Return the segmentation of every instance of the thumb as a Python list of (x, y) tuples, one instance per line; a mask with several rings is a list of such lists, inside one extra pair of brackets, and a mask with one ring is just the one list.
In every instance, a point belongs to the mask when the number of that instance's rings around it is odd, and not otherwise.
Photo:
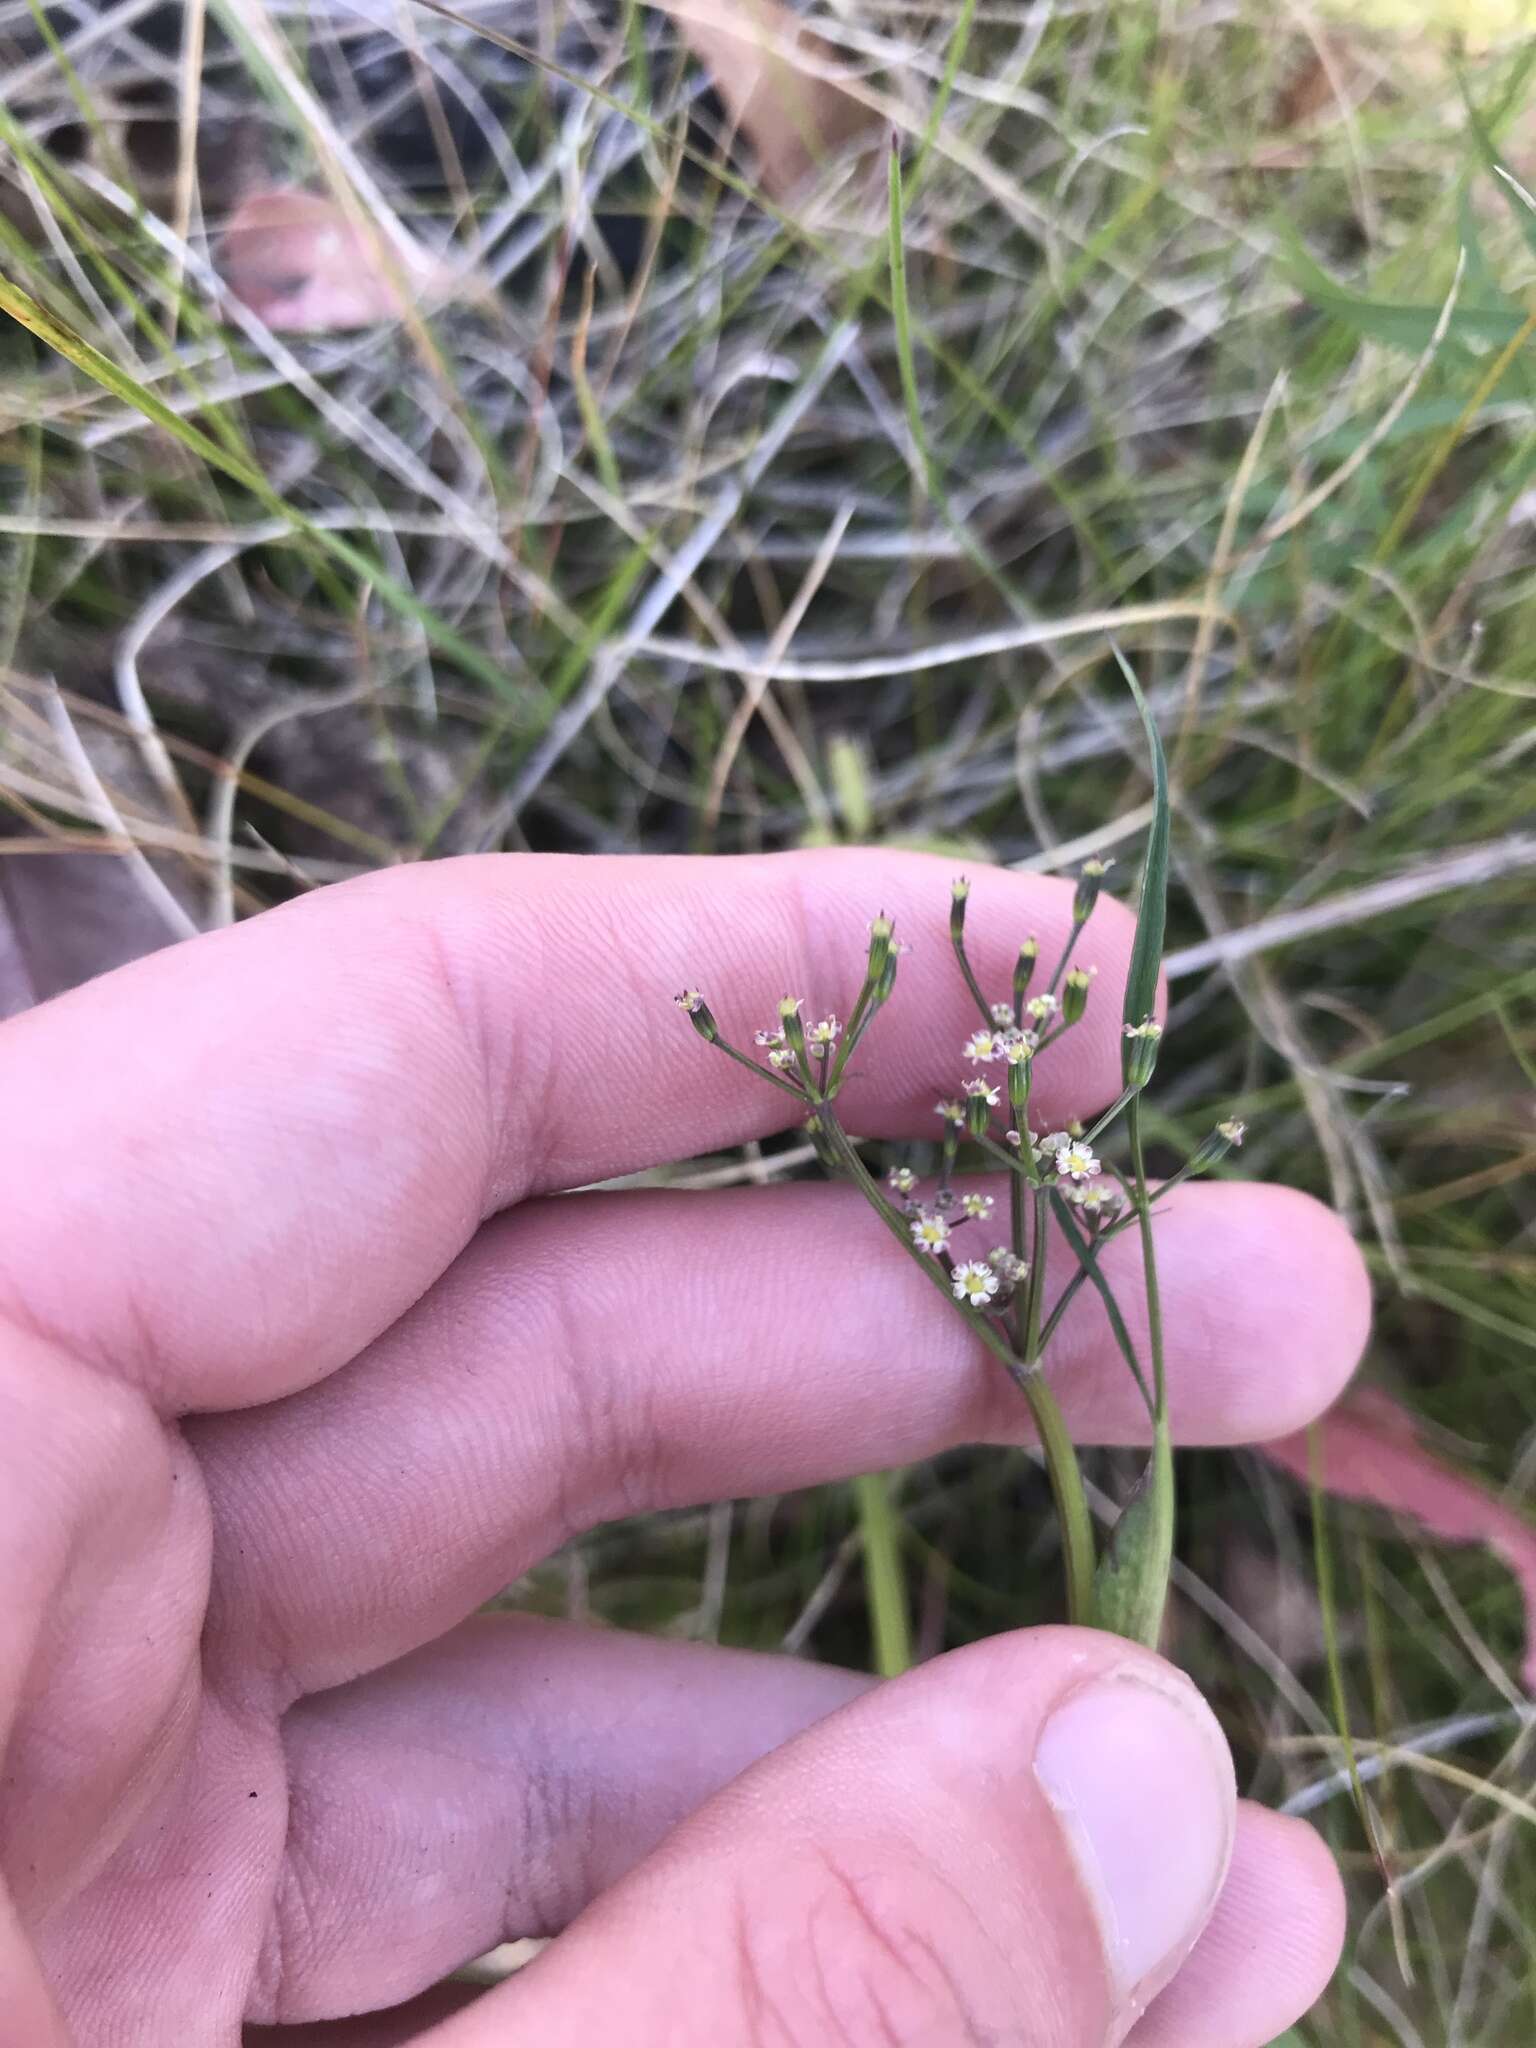
[(843, 1707), (743, 1773), (676, 1829), (651, 1856), (578, 1918), (532, 1969), (427, 2037), (435, 2048), (590, 2048), (595, 2041), (658, 2048), (684, 2043), (774, 2043), (776, 2048), (948, 2048), (959, 2042), (1017, 2043), (1017, 2048), (1100, 2048), (1118, 2041), (1187, 1955), (1214, 1907), (1230, 1855), (1236, 1813), (1232, 1765), (1214, 1717), (1187, 1681), (1152, 1655), (1106, 1635), (1054, 1628), (1002, 1637), (948, 1655)]

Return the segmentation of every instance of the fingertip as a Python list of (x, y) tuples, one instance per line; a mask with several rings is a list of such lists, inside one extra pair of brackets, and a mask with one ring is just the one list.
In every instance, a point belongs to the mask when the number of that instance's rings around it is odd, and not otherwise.
[[(1166, 1326), (1179, 1337), (1170, 1362), (1170, 1393), (1180, 1440), (1252, 1444), (1286, 1436), (1310, 1424), (1336, 1400), (1360, 1361), (1370, 1326), (1370, 1283), (1359, 1249), (1341, 1219), (1309, 1194), (1274, 1184), (1209, 1183), (1178, 1190), (1160, 1210), (1159, 1267), (1165, 1273)], [(1220, 1419), (1222, 1435), (1209, 1439), (1179, 1427), (1181, 1360), (1189, 1365), (1188, 1385)]]
[(1262, 1307), (1283, 1348), (1284, 1371), (1273, 1373), (1264, 1388), (1264, 1412), (1254, 1417), (1249, 1440), (1260, 1443), (1305, 1427), (1332, 1406), (1352, 1378), (1366, 1346), (1372, 1314), (1371, 1284), (1363, 1256), (1347, 1225), (1332, 1208), (1303, 1191), (1276, 1184), (1243, 1190), (1261, 1212), (1252, 1245), (1256, 1284), (1264, 1288)]

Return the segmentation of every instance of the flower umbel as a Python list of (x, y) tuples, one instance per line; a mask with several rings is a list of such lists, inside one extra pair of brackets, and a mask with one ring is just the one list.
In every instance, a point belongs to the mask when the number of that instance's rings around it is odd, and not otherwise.
[[(965, 932), (970, 886), (961, 878), (949, 893), (949, 936), (972, 1012), (961, 1054), (974, 1073), (953, 1096), (936, 1102), (941, 1128), (912, 1164), (888, 1164), (884, 1188), (841, 1119), (836, 1098), (893, 988), (900, 946), (883, 914), (870, 923), (852, 1007), (805, 1022), (800, 998), (785, 998), (768, 1027), (755, 1032), (756, 1058), (724, 1040), (699, 990), (688, 988), (676, 999), (694, 1031), (792, 1099), (822, 1168), (864, 1194), (883, 1226), (952, 1310), (966, 1313), (974, 1342), (998, 1360), (1032, 1412), (1060, 1518), (1070, 1618), (1155, 1646), (1166, 1595), (1173, 1536), (1172, 1456), (1153, 1230), (1153, 1209), (1177, 1182), (1223, 1158), (1245, 1135), (1236, 1118), (1218, 1123), (1184, 1165), (1154, 1188), (1145, 1167), (1139, 1098), (1157, 1062), (1163, 1028), (1150, 1013), (1164, 925), (1169, 823), (1165, 769), (1155, 728), (1132, 678), (1155, 769), (1153, 814), (1124, 1010), (1123, 1090), (1107, 1112), (1089, 1124), (1070, 1118), (1041, 1137), (1031, 1128), (1036, 1064), (1085, 1013), (1097, 970), (1074, 959), (1110, 862), (1090, 860), (1080, 872), (1070, 931), (1032, 995), (1041, 948), (1031, 935), (1018, 947), (1009, 1000), (992, 1001), (967, 954)], [(1124, 1515), (1134, 1540), (1101, 1559), (1075, 1445), (1041, 1363), (1064, 1314), (1089, 1283), (1107, 1304), (1112, 1332), (1151, 1419), (1152, 1462)], [(1110, 1238), (1137, 1230), (1147, 1313), (1135, 1345), (1115, 1304), (1114, 1262), (1100, 1257)], [(987, 1256), (960, 1257), (951, 1249), (963, 1224), (985, 1222), (1000, 1240)], [(982, 1157), (1002, 1171), (1008, 1200), (963, 1182)], [(1051, 1283), (1046, 1267), (1053, 1245), (1074, 1253), (1074, 1268)], [(1115, 1127), (1123, 1122), (1129, 1157), (1117, 1147)], [(1098, 1147), (1117, 1162), (1106, 1173)]]

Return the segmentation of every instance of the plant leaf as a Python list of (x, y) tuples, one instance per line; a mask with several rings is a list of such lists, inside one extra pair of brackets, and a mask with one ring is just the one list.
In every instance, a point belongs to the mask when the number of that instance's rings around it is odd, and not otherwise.
[(1149, 1461), (1110, 1535), (1094, 1576), (1097, 1626), (1150, 1648), (1158, 1647), (1172, 1560), (1174, 1526), (1172, 1450), (1167, 1430), (1160, 1430)]
[[(1336, 285), (1293, 234), (1285, 237), (1286, 261), (1301, 295), (1319, 311), (1328, 314), (1359, 336), (1420, 355), (1440, 326), (1444, 305), (1399, 305), (1355, 295)], [(1468, 343), (1506, 345), (1520, 330), (1526, 317), (1522, 307), (1494, 285), (1491, 303), (1472, 303), (1470, 292), (1464, 292), (1446, 333), (1446, 347), (1464, 350)]]
[[(1127, 1025), (1136, 1025), (1154, 1013), (1165, 932), (1170, 819), (1166, 763), (1160, 736), (1135, 674), (1117, 646), (1115, 656), (1135, 702), (1148, 740), (1153, 782), (1153, 814), (1142, 873), (1134, 945), (1125, 993), (1124, 1020)], [(1129, 1076), (1131, 1041), (1123, 1041), (1124, 1072)]]

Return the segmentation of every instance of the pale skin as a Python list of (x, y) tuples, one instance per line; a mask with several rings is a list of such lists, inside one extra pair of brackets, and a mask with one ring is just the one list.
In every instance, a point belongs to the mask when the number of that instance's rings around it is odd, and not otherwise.
[[(739, 1040), (789, 992), (841, 1014), (859, 980), (866, 918), (883, 907), (915, 948), (842, 1101), (859, 1136), (930, 1136), (974, 1018), (947, 951), (949, 869), (921, 856), (842, 852), (735, 861), (473, 860), (371, 876), (137, 964), (0, 1028), (0, 1583), (0, 2033), (7, 2048), (375, 2048), (412, 2039), (444, 2048), (1017, 2044), (1017, 2048), (1258, 2048), (1314, 2000), (1338, 1957), (1342, 1904), (1333, 1864), (1312, 1832), (1237, 1801), (1216, 1724), (1168, 1665), (1109, 1638), (1060, 1628), (1001, 1635), (879, 1688), (843, 1670), (474, 1611), (571, 1535), (619, 1515), (812, 1485), (978, 1441), (1026, 1441), (1024, 1403), (848, 1189), (560, 1193), (779, 1128), (786, 1100), (698, 1043), (668, 996), (695, 981)], [(1182, 1442), (1232, 1445), (1296, 1429), (1341, 1390), (1365, 1340), (1369, 1291), (1347, 1233), (1316, 1203), (1274, 1187), (1188, 1187), (1159, 1220), (1172, 1416)], [(1090, 1012), (1037, 1077), (1041, 1128), (1090, 1112), (1114, 1092), (1130, 918), (1107, 901), (1094, 916)], [(1136, 1442), (1146, 1415), (1088, 1294), (1050, 1361), (1054, 1385), (1080, 1440)], [(976, 878), (966, 936), (984, 986), (1002, 991), (1025, 931), (1053, 958), (1068, 925), (1069, 887), (986, 873)], [(569, 1929), (529, 1972), (473, 2004), (437, 1981), (500, 1939)], [(1113, 1251), (1130, 1308), (1137, 1252)]]

